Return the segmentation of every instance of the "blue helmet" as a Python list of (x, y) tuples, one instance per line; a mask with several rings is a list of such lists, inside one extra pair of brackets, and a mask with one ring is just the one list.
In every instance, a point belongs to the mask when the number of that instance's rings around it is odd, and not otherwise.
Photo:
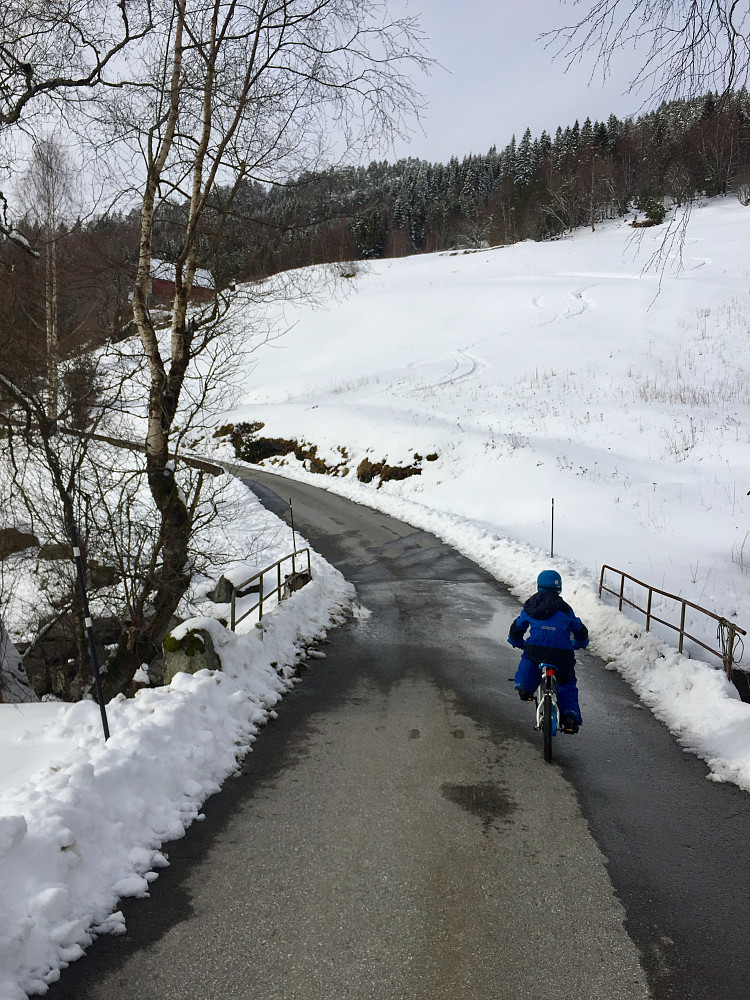
[(562, 588), (562, 582), (560, 574), (553, 570), (545, 570), (540, 573), (537, 579), (537, 589), (540, 591), (552, 591), (560, 595)]

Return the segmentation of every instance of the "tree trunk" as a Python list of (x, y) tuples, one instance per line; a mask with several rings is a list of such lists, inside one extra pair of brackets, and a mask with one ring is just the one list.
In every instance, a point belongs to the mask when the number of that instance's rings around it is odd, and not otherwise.
[(89, 656), (82, 604), (80, 595), (76, 589), (72, 595), (71, 608), (76, 656), (76, 672), (69, 682), (69, 689), (65, 694), (76, 702), (82, 699), (92, 680), (92, 676), (89, 666)]
[(147, 481), (159, 516), (159, 567), (151, 580), (146, 581), (144, 594), (152, 596), (153, 613), (133, 622), (123, 634), (114, 655), (109, 658), (104, 683), (106, 697), (126, 689), (140, 663), (153, 659), (160, 635), (174, 613), (190, 581), (188, 565), (189, 543), (192, 531), (192, 518), (176, 481), (174, 463), (169, 457), (169, 440), (190, 355), (185, 326), (187, 291), (182, 288), (181, 273), (176, 274), (176, 290), (172, 309), (171, 356), (165, 364), (148, 307), (148, 292), (151, 278), (152, 244), (155, 204), (162, 171), (172, 148), (178, 116), (183, 49), (184, 5), (178, 1), (169, 90), (169, 107), (159, 142), (149, 151), (151, 155), (141, 209), (141, 226), (138, 263), (133, 295), (134, 318), (149, 367), (150, 383), (147, 428), (145, 444)]
[(59, 350), (57, 272), (57, 249), (55, 237), (50, 227), (48, 227), (46, 254), (45, 309), (46, 321), (47, 373), (48, 395), (47, 394), (48, 417), (52, 424), (56, 423), (58, 411), (59, 383)]

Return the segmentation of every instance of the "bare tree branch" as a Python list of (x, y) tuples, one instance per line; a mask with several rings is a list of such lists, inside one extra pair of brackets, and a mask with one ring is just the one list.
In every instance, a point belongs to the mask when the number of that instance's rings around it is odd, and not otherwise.
[(150, 0), (103, 2), (96, 0), (70, 0), (65, 5), (51, 4), (44, 0), (7, 0), (0, 7), (0, 128), (20, 124), (33, 110), (42, 110), (45, 102), (78, 100), (91, 94), (105, 78), (107, 72), (130, 44), (144, 38), (152, 28), (152, 12)]
[(713, 90), (724, 94), (747, 83), (750, 66), (750, 11), (737, 0), (596, 0), (594, 4), (573, 0), (572, 7), (589, 9), (581, 17), (542, 35), (568, 66), (578, 62), (591, 52), (606, 78), (614, 55), (622, 50), (634, 50), (641, 56), (641, 64), (629, 89), (634, 92), (645, 91), (650, 98), (664, 101), (684, 96), (691, 96)]

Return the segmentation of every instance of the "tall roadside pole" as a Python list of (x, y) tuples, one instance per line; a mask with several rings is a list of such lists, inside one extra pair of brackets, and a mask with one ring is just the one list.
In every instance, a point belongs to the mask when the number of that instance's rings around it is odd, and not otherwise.
[(89, 648), (90, 659), (101, 716), (105, 741), (110, 736), (97, 653), (95, 643), (92, 621), (89, 608), (81, 555), (77, 530), (75, 522), (71, 519), (69, 528), (80, 593)]
[(550, 557), (553, 558), (554, 556), (554, 527), (555, 507), (555, 503), (554, 498), (552, 498), (551, 505), (551, 525), (550, 548)]

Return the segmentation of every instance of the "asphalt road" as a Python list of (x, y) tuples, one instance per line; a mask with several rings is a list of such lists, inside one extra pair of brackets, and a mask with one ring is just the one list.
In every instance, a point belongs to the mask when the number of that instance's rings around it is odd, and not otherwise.
[(683, 751), (618, 677), (589, 655), (578, 662), (584, 725), (578, 736), (557, 738), (553, 765), (544, 765), (529, 706), (519, 702), (510, 683), (516, 655), (503, 641), (519, 604), (494, 580), (433, 537), (364, 507), (265, 474), (252, 477), (263, 502), (283, 515), (292, 496), (297, 526), (314, 546), (354, 582), (368, 614), (331, 633), (324, 660), (315, 660), (248, 755), (240, 776), (205, 804), (206, 819), (168, 849), (171, 866), (153, 886), (151, 900), (126, 902), (127, 935), (102, 939), (49, 990), (49, 1000), (255, 998), (259, 999), (540, 1000), (560, 996), (590, 1000), (749, 1000), (750, 958), (744, 939), (750, 916), (745, 840), (750, 826), (750, 798), (735, 788), (705, 781), (706, 766)]

